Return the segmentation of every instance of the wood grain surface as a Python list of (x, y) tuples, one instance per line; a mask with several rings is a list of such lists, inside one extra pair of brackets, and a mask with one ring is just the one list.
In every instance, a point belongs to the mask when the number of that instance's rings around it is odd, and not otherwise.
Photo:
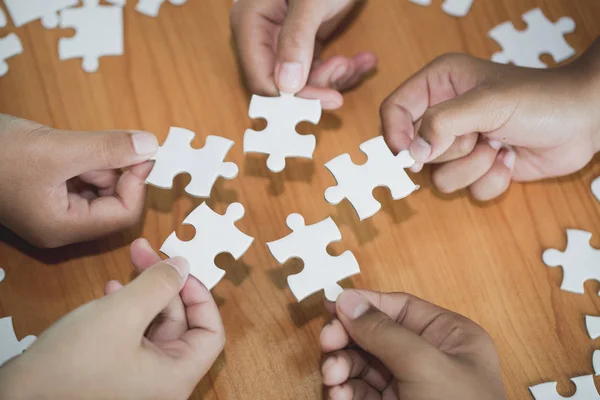
[[(302, 125), (300, 131), (318, 135), (314, 160), (290, 160), (283, 174), (269, 173), (263, 156), (243, 155), (242, 140), (244, 129), (262, 124), (247, 118), (249, 95), (243, 86), (232, 45), (229, 22), (230, 0), (190, 0), (181, 8), (165, 4), (158, 19), (135, 13), (133, 3), (125, 8), (125, 56), (102, 58), (98, 73), (88, 74), (81, 70), (80, 60), (58, 61), (57, 38), (73, 34), (66, 30), (45, 30), (38, 21), (17, 29), (10, 26), (0, 30), (0, 36), (15, 30), (23, 41), (24, 54), (9, 61), (10, 72), (0, 80), (0, 112), (26, 118), (58, 128), (79, 130), (140, 129), (154, 132), (163, 142), (170, 126), (182, 126), (198, 133), (194, 145), (201, 148), (208, 134), (224, 136), (237, 142), (227, 159), (241, 167), (238, 179), (218, 182), (208, 204), (221, 214), (229, 203), (240, 201), (246, 208), (246, 216), (236, 225), (257, 240), (238, 263), (229, 254), (217, 257), (217, 264), (228, 272), (225, 279), (213, 290), (225, 323), (227, 338), (226, 350), (196, 389), (193, 399), (316, 399), (321, 397), (319, 331), (327, 319), (320, 293), (298, 305), (287, 287), (286, 276), (301, 271), (302, 263), (296, 260), (280, 267), (264, 244), (287, 235), (286, 215), (300, 211), (311, 224), (331, 215), (342, 231), (343, 240), (328, 247), (332, 254), (353, 250), (363, 272), (343, 285), (382, 291), (406, 291), (468, 316), (489, 330), (499, 348), (506, 387), (510, 399), (529, 399), (528, 385), (557, 380), (563, 396), (574, 392), (568, 378), (592, 373), (591, 354), (600, 343), (591, 341), (585, 332), (584, 315), (600, 315), (599, 282), (587, 282), (585, 296), (560, 291), (561, 268), (549, 269), (541, 261), (541, 252), (547, 247), (565, 248), (567, 227), (594, 232), (593, 244), (600, 247), (600, 206), (590, 192), (591, 179), (600, 174), (599, 156), (586, 170), (566, 178), (531, 184), (513, 184), (507, 196), (484, 205), (472, 201), (465, 192), (443, 197), (431, 185), (427, 171), (413, 177), (422, 188), (406, 199), (393, 202), (387, 189), (374, 191), (384, 209), (372, 218), (361, 223), (347, 201), (336, 207), (325, 203), (323, 190), (336, 183), (323, 164), (335, 156), (348, 152), (358, 164), (367, 160), (357, 146), (380, 133), (379, 105), (392, 89), (438, 55), (448, 52), (466, 52), (486, 59), (500, 49), (486, 32), (507, 19), (524, 28), (519, 15), (539, 5), (552, 20), (566, 15), (576, 20), (577, 30), (566, 39), (581, 54), (600, 33), (600, 0), (477, 0), (467, 18), (457, 19), (442, 13), (439, 0), (429, 7), (414, 6), (407, 0), (369, 0), (346, 30), (327, 48), (326, 55), (372, 50), (381, 58), (378, 70), (365, 84), (345, 95), (345, 105), (339, 112), (325, 113), (319, 126)], [(193, 228), (182, 226), (183, 218), (202, 202), (184, 194), (189, 175), (178, 176), (172, 191), (148, 188), (147, 214), (138, 228), (94, 242), (55, 250), (36, 250), (3, 230), (0, 246), (0, 264), (7, 272), (6, 280), (0, 284), (0, 316), (13, 316), (17, 335), (38, 334), (75, 307), (102, 295), (103, 286), (110, 278), (127, 282), (134, 277), (127, 246), (135, 237), (144, 236), (157, 248), (174, 229), (183, 240), (193, 238)]]

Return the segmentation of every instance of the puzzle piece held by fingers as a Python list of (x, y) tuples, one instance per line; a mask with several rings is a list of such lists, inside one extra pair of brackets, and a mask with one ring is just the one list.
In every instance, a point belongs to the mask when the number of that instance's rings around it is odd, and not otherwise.
[(35, 341), (36, 337), (34, 336), (28, 336), (19, 341), (15, 334), (11, 317), (6, 317), (4, 318), (0, 318), (0, 366), (9, 360), (19, 355), (24, 351)]

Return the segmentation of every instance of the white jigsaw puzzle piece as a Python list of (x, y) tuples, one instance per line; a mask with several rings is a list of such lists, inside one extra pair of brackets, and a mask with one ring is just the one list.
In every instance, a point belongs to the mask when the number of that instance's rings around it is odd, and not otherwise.
[(11, 33), (6, 36), (0, 39), (0, 77), (4, 76), (8, 71), (9, 67), (6, 60), (17, 55), (22, 54), (23, 48), (20, 40), (16, 33)]
[(216, 213), (203, 203), (189, 214), (182, 224), (194, 226), (196, 233), (192, 240), (185, 242), (180, 240), (174, 232), (168, 237), (159, 250), (170, 257), (181, 256), (187, 259), (190, 264), (190, 274), (200, 280), (210, 291), (224, 276), (226, 272), (216, 266), (214, 260), (217, 255), (225, 252), (229, 253), (237, 260), (247, 251), (254, 239), (240, 231), (234, 224), (243, 217), (245, 212), (244, 207), (239, 203), (232, 203), (227, 209), (225, 215), (220, 215)]
[(14, 357), (19, 355), (24, 351), (35, 341), (36, 337), (34, 336), (28, 336), (19, 341), (15, 334), (11, 317), (6, 317), (4, 318), (0, 318), (0, 366)]
[(564, 252), (554, 249), (548, 249), (543, 254), (543, 261), (547, 266), (552, 267), (562, 266), (563, 270), (563, 280), (561, 285), (561, 289), (570, 292), (584, 294), (584, 283), (588, 280), (596, 280), (600, 281), (600, 251), (592, 247), (589, 243), (592, 237), (591, 233), (580, 230), (569, 229), (567, 232), (567, 246)]
[(585, 321), (586, 325), (586, 329), (590, 338), (594, 340), (600, 337), (600, 317), (596, 316), (591, 316), (587, 315)]
[(119, 6), (125, 6), (126, 4), (126, 0), (105, 0), (109, 3)]
[(173, 180), (177, 175), (185, 172), (191, 174), (191, 181), (185, 189), (190, 195), (203, 198), (210, 197), (211, 190), (218, 177), (229, 179), (235, 178), (238, 173), (238, 167), (233, 163), (223, 161), (234, 144), (231, 140), (216, 136), (208, 136), (204, 147), (200, 149), (191, 148), (191, 143), (195, 136), (194, 132), (183, 128), (172, 127), (164, 143), (153, 157), (155, 164), (145, 183), (162, 188), (172, 188)]
[(593, 194), (599, 202), (600, 200), (600, 177), (598, 177), (592, 182), (591, 189)]
[(78, 4), (78, 0), (3, 0), (16, 28), (40, 18), (44, 27), (49, 29), (58, 27), (58, 12), (66, 8), (74, 6)]
[(578, 389), (573, 397), (566, 398), (558, 394), (557, 389), (557, 382), (553, 382), (545, 383), (531, 387), (530, 390), (535, 400), (600, 400), (600, 396), (597, 391), (594, 382), (594, 378), (591, 374), (587, 376), (573, 378), (572, 381)]
[(59, 59), (64, 60), (74, 58), (83, 58), (82, 67), (87, 72), (95, 72), (99, 66), (99, 58), (103, 56), (116, 56), (124, 54), (123, 21), (123, 8), (119, 6), (100, 6), (97, 0), (84, 0), (84, 7), (62, 10), (60, 14), (60, 28), (74, 28), (77, 34), (73, 37), (59, 39)]
[(3, 282), (6, 276), (5, 270), (2, 268), (0, 268), (0, 282)]
[(280, 97), (264, 97), (253, 95), (250, 103), (249, 112), (250, 119), (263, 118), (267, 120), (267, 126), (263, 131), (246, 130), (244, 136), (244, 153), (255, 153), (268, 154), (267, 165), (272, 172), (280, 172), (285, 168), (286, 158), (293, 157), (312, 158), (316, 143), (315, 135), (301, 135), (296, 130), (296, 126), (301, 122), (306, 121), (316, 124), (320, 121), (322, 110), (320, 101), (299, 98), (291, 94), (281, 93)]
[[(168, 0), (139, 0), (135, 10), (145, 15), (153, 17), (157, 17), (159, 13), (161, 5)], [(187, 0), (169, 0), (170, 3), (174, 5), (181, 5), (185, 4)]]
[(349, 154), (344, 154), (337, 157), (325, 164), (326, 168), (334, 175), (338, 185), (328, 188), (325, 192), (325, 199), (332, 204), (339, 204), (345, 197), (350, 202), (362, 221), (376, 214), (382, 206), (373, 196), (372, 192), (376, 187), (385, 186), (389, 188), (393, 199), (397, 200), (406, 197), (419, 188), (412, 181), (404, 170), (412, 166), (414, 162), (408, 151), (402, 151), (395, 157), (381, 135), (360, 145), (361, 151), (367, 155), (368, 159), (364, 165), (357, 165), (353, 163)]
[(592, 357), (592, 363), (595, 375), (598, 376), (600, 375), (600, 350), (595, 350)]
[(358, 263), (351, 251), (347, 251), (338, 257), (334, 257), (328, 254), (326, 249), (329, 244), (341, 240), (341, 233), (333, 220), (329, 218), (313, 225), (306, 226), (304, 219), (300, 214), (290, 214), (286, 221), (287, 225), (294, 232), (283, 238), (267, 244), (272, 255), (282, 264), (291, 258), (297, 257), (303, 260), (304, 266), (302, 272), (288, 277), (288, 284), (293, 294), (299, 302), (320, 290), (324, 289), (326, 298), (331, 301), (335, 301), (343, 289), (336, 283), (361, 272)]
[(516, 30), (511, 22), (506, 22), (494, 28), (489, 32), (489, 36), (497, 42), (504, 49), (500, 52), (496, 53), (492, 56), (492, 61), (499, 63), (512, 63), (518, 66), (534, 68), (548, 68), (538, 57), (542, 54), (551, 54), (557, 64), (562, 62), (577, 54), (565, 39), (564, 35), (574, 32), (576, 27), (575, 22), (569, 17), (560, 18), (557, 22), (552, 22), (546, 18), (541, 9), (537, 8), (524, 14), (523, 19), (528, 25), (527, 29), (523, 31)]
[(0, 7), (0, 28), (2, 28), (7, 26), (7, 21), (6, 16), (3, 10)]
[[(462, 17), (466, 16), (469, 12), (472, 6), (474, 0), (445, 0), (442, 6), (442, 10), (446, 13), (452, 16), (458, 17)], [(427, 6), (431, 5), (431, 0), (409, 0), (413, 3), (418, 5)]]

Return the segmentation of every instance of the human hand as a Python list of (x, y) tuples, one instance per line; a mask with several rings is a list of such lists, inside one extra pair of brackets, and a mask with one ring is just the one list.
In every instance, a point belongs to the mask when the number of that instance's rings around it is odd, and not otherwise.
[(506, 400), (497, 353), (490, 337), (481, 327), (464, 317), (404, 293), (382, 293), (359, 290), (345, 290), (338, 298), (335, 304), (337, 317), (321, 331), (320, 341), (322, 349), (326, 355), (322, 367), (323, 382), (328, 388), (329, 398), (333, 400), (357, 399), (374, 400), (422, 400), (445, 399), (478, 400)]
[(57, 130), (28, 121), (0, 114), (0, 176), (0, 223), (35, 245), (42, 247), (57, 247), (75, 242), (89, 240), (129, 227), (137, 223), (142, 215), (145, 195), (145, 180), (152, 166), (147, 160), (156, 152), (158, 145), (156, 137), (150, 133), (121, 131), (105, 132), (78, 132)]
[(139, 239), (131, 245), (131, 259), (140, 276), (124, 287), (114, 280), (108, 283), (105, 290), (107, 294), (104, 298), (90, 302), (67, 315), (43, 333), (26, 352), (10, 361), (0, 369), (0, 398), (19, 400), (24, 399), (84, 399), (187, 399), (200, 379), (205, 375), (223, 349), (225, 336), (218, 309), (209, 291), (193, 277), (188, 278), (189, 266), (185, 259), (178, 257), (163, 261), (152, 249), (146, 240)]
[(529, 69), (491, 63), (465, 55), (449, 55), (440, 57), (404, 83), (386, 99), (381, 108), (383, 131), (387, 142), (394, 153), (407, 148), (417, 163), (414, 171), (418, 171), (424, 163), (432, 163), (432, 182), (442, 193), (450, 193), (466, 187), (477, 200), (489, 200), (502, 194), (512, 181), (529, 181), (570, 174), (584, 167), (600, 148), (600, 120), (597, 110), (600, 100), (600, 39), (586, 55), (568, 66), (546, 70)]
[(237, 45), (240, 61), (251, 93), (269, 96), (277, 96), (280, 90), (287, 93), (299, 93), (300, 97), (320, 99), (323, 109), (336, 109), (342, 106), (343, 99), (339, 91), (355, 87), (377, 64), (376, 56), (370, 52), (362, 52), (351, 58), (340, 56), (335, 56), (322, 61), (319, 54), (350, 13), (361, 0), (238, 0), (234, 5), (231, 12), (231, 25), (234, 39)]

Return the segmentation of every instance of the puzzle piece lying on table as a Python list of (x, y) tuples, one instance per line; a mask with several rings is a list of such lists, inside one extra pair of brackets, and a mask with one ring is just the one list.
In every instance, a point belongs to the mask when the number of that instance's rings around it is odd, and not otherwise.
[[(443, 11), (452, 16), (459, 17), (463, 17), (467, 15), (470, 10), (474, 0), (445, 0), (442, 6)], [(412, 3), (424, 6), (428, 6), (431, 5), (431, 0), (410, 0)]]
[(14, 33), (7, 34), (7, 36), (0, 38), (0, 77), (5, 75), (8, 71), (9, 67), (6, 60), (17, 55), (21, 54), (23, 50), (21, 42), (18, 36)]
[(328, 188), (325, 193), (325, 199), (332, 204), (338, 204), (346, 197), (358, 214), (361, 221), (370, 217), (380, 211), (381, 205), (373, 196), (372, 191), (379, 186), (385, 186), (389, 188), (393, 199), (397, 200), (405, 197), (419, 188), (413, 183), (404, 170), (412, 166), (414, 162), (408, 151), (403, 151), (394, 157), (381, 135), (361, 144), (359, 149), (368, 156), (368, 161), (362, 165), (357, 165), (353, 163), (349, 154), (343, 154), (324, 164), (335, 177), (338, 185)]
[(0, 318), (0, 366), (14, 357), (19, 355), (24, 351), (35, 341), (36, 337), (34, 336), (28, 336), (19, 341), (16, 336), (14, 330), (11, 317), (7, 317), (3, 318)]
[(244, 152), (268, 154), (267, 165), (272, 172), (280, 172), (285, 168), (286, 158), (293, 157), (312, 158), (316, 143), (315, 135), (301, 135), (296, 130), (296, 126), (301, 122), (306, 121), (316, 124), (320, 121), (322, 111), (320, 101), (304, 99), (296, 97), (292, 94), (281, 93), (280, 97), (264, 97), (253, 95), (250, 104), (249, 113), (250, 119), (263, 118), (267, 120), (267, 126), (263, 131), (246, 130), (244, 136)]
[(6, 276), (5, 270), (2, 268), (0, 268), (0, 282), (4, 281), (4, 280)]
[(594, 383), (594, 379), (592, 375), (576, 377), (572, 379), (572, 381), (578, 389), (573, 397), (565, 398), (557, 393), (557, 382), (553, 382), (545, 383), (531, 387), (530, 390), (535, 400), (600, 400), (600, 396), (597, 391)]
[(543, 260), (546, 265), (550, 267), (562, 266), (563, 270), (563, 280), (561, 285), (561, 289), (570, 292), (584, 294), (584, 283), (588, 280), (596, 280), (600, 281), (600, 251), (592, 247), (589, 243), (592, 237), (591, 233), (580, 230), (569, 229), (567, 232), (567, 247), (564, 252), (554, 249), (546, 250), (543, 254)]
[(74, 28), (77, 34), (73, 37), (59, 39), (59, 59), (64, 60), (74, 58), (83, 58), (82, 67), (87, 72), (95, 72), (99, 66), (99, 58), (103, 56), (116, 56), (124, 54), (123, 23), (123, 8), (118, 6), (102, 6), (98, 5), (99, 0), (84, 0), (84, 6), (60, 11), (60, 28)]
[(15, 26), (18, 27), (41, 18), (42, 25), (47, 29), (58, 27), (58, 12), (63, 9), (74, 6), (78, 4), (78, 0), (3, 0)]
[(126, 2), (126, 0), (105, 0), (108, 2), (115, 5), (121, 6), (125, 6)]
[(341, 234), (334, 221), (330, 217), (313, 225), (306, 226), (304, 218), (299, 214), (290, 214), (286, 221), (287, 225), (294, 232), (283, 238), (267, 244), (272, 255), (282, 264), (291, 258), (297, 257), (303, 260), (304, 268), (302, 272), (288, 277), (288, 285), (299, 302), (319, 290), (324, 289), (326, 298), (331, 301), (335, 301), (343, 289), (336, 282), (361, 272), (358, 263), (351, 251), (347, 251), (337, 257), (330, 256), (325, 249), (331, 243), (341, 240)]
[[(136, 10), (141, 13), (148, 16), (157, 17), (161, 6), (166, 0), (139, 0), (137, 5)], [(176, 5), (181, 5), (185, 4), (187, 0), (168, 0), (171, 4)]]
[(0, 9), (0, 28), (6, 27), (7, 23), (6, 15), (2, 9)]
[(146, 181), (146, 183), (162, 188), (172, 188), (173, 180), (177, 175), (186, 172), (191, 175), (191, 181), (185, 189), (190, 195), (203, 198), (209, 198), (213, 186), (219, 176), (228, 179), (234, 179), (238, 173), (238, 167), (233, 163), (223, 161), (229, 151), (234, 144), (231, 140), (216, 136), (207, 136), (205, 146), (200, 149), (195, 149), (190, 146), (195, 135), (192, 131), (182, 128), (172, 127), (164, 143), (153, 157), (156, 162)]
[(596, 316), (592, 316), (588, 315), (585, 319), (586, 329), (590, 338), (594, 340), (600, 337), (600, 317)]
[(190, 264), (190, 274), (194, 276), (199, 280), (210, 290), (223, 278), (226, 272), (216, 266), (214, 260), (217, 255), (225, 252), (229, 253), (237, 260), (247, 251), (254, 239), (240, 231), (234, 224), (243, 217), (245, 212), (244, 207), (239, 203), (232, 203), (227, 209), (225, 215), (220, 215), (216, 213), (203, 203), (189, 214), (182, 223), (194, 226), (196, 233), (192, 240), (185, 242), (180, 240), (174, 232), (168, 237), (159, 250), (170, 257), (181, 256), (186, 258)]
[(599, 202), (600, 200), (600, 177), (598, 177), (592, 182), (591, 189), (593, 194)]
[(548, 68), (538, 57), (546, 53), (552, 55), (556, 63), (563, 62), (576, 54), (575, 50), (566, 42), (564, 35), (575, 31), (575, 23), (571, 18), (563, 17), (554, 23), (548, 20), (540, 9), (536, 8), (524, 14), (522, 19), (528, 24), (528, 28), (523, 31), (516, 30), (511, 22), (506, 22), (494, 28), (489, 32), (489, 36), (497, 42), (503, 48), (502, 52), (495, 53), (492, 57), (492, 61), (499, 63), (512, 63), (518, 66), (534, 68)]

